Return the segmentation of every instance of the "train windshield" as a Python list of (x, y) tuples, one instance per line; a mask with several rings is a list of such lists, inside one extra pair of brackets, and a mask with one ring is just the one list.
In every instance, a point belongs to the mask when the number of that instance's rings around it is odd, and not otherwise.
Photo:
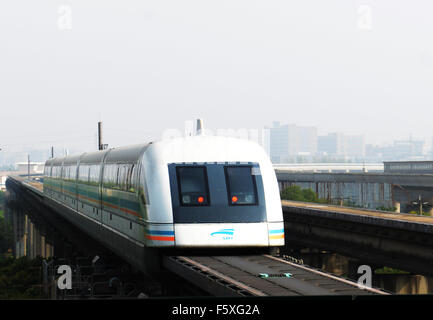
[(251, 223), (266, 221), (266, 212), (264, 188), (259, 163), (252, 163), (226, 162), (222, 163), (214, 162), (210, 163), (205, 162), (200, 164), (192, 163), (174, 163), (168, 164), (174, 223)]
[(253, 174), (253, 168), (250, 166), (235, 166), (231, 167), (225, 167), (225, 172), (227, 185), (228, 199), (230, 205), (257, 205), (257, 190), (255, 178)]
[(209, 196), (209, 190), (208, 186), (206, 168), (204, 167), (176, 167), (177, 172), (180, 201), (182, 206), (208, 206), (210, 201)]

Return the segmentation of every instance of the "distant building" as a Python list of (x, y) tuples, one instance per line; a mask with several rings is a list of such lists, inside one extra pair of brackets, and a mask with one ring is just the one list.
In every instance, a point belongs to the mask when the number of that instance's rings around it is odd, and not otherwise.
[(297, 126), (293, 124), (288, 124), (282, 125), (278, 122), (274, 122), (272, 128), (269, 128), (269, 154), (273, 163), (281, 163), (295, 161), (297, 156), (311, 156), (317, 153), (317, 128), (313, 127), (307, 127)]
[(277, 163), (285, 162), (289, 162), (290, 157), (294, 155), (295, 138), (294, 125), (285, 125), (281, 126), (277, 123), (274, 122), (274, 126), (270, 130), (270, 155), (272, 162)]
[(419, 157), (423, 156), (424, 145), (424, 141), (419, 140), (415, 140), (409, 139), (411, 140), (404, 140), (394, 141), (394, 144), (392, 152), (397, 159), (406, 159), (410, 160), (414, 158), (415, 157)]
[(345, 152), (346, 156), (353, 158), (364, 158), (365, 156), (365, 140), (363, 135), (345, 135), (344, 138), (344, 142)]
[(329, 133), (328, 135), (324, 136), (319, 136), (318, 139), (318, 152), (323, 154), (332, 155), (341, 155), (342, 153), (342, 135), (338, 133)]
[(363, 135), (347, 135), (340, 133), (330, 133), (325, 136), (318, 136), (318, 142), (317, 149), (320, 154), (324, 154), (332, 156), (352, 158), (357, 158), (359, 159), (365, 157), (365, 141)]
[(45, 163), (43, 162), (29, 162), (31, 163), (25, 162), (21, 162), (16, 164), (17, 169), (19, 172), (23, 172), (27, 173), (29, 170), (30, 168), (30, 174), (42, 174), (44, 170), (44, 167)]
[(430, 156), (428, 154), (425, 149), (425, 142), (421, 140), (413, 140), (402, 140), (394, 141), (392, 145), (380, 146), (376, 146), (368, 145), (366, 154), (368, 159), (376, 160), (389, 161), (400, 161), (429, 160)]
[(318, 144), (317, 128), (313, 127), (296, 127), (296, 140), (297, 144), (296, 151), (297, 154), (306, 154), (313, 155), (317, 153), (317, 146), (318, 148), (317, 142)]

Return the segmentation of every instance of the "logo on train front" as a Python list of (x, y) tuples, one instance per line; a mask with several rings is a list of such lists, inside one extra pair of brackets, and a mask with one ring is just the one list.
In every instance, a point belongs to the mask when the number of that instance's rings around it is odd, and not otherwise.
[(213, 237), (217, 237), (223, 240), (229, 240), (233, 239), (234, 231), (234, 229), (221, 229), (217, 231), (210, 234)]

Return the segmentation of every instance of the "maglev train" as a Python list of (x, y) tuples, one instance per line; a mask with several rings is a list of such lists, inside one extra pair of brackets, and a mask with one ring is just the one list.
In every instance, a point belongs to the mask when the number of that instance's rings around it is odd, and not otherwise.
[(254, 142), (236, 138), (200, 135), (158, 141), (145, 144), (116, 148), (73, 156), (48, 159), (45, 164), (43, 192), (47, 203), (67, 219), (139, 268), (146, 269), (146, 261), (152, 248), (217, 248), (276, 247), (284, 245), (284, 225), (279, 190), (273, 166), (263, 148)]

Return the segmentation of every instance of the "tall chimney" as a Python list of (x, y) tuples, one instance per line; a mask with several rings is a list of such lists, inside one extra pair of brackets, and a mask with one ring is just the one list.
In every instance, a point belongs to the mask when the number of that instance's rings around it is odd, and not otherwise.
[(203, 124), (203, 120), (201, 119), (197, 119), (196, 131), (196, 135), (203, 135), (203, 129), (204, 131)]
[(100, 120), (98, 123), (98, 150), (103, 150), (102, 139), (102, 123)]

